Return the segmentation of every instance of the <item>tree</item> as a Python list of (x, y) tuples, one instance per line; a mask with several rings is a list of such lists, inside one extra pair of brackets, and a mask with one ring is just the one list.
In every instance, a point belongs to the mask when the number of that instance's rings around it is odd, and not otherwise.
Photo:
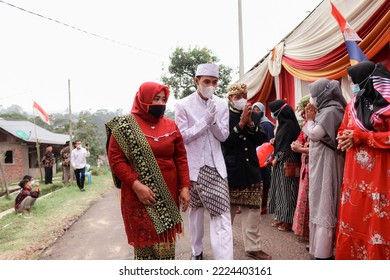
[[(175, 98), (180, 99), (186, 97), (195, 91), (194, 78), (197, 66), (202, 63), (214, 63), (218, 64), (219, 58), (212, 53), (212, 51), (206, 48), (201, 48), (196, 47), (192, 49), (189, 47), (187, 51), (180, 47), (177, 47), (170, 57), (171, 62), (168, 68), (169, 73), (161, 77), (163, 84), (167, 85), (174, 94)], [(224, 65), (219, 64), (220, 75), (218, 88), (215, 94), (224, 98), (227, 91), (227, 87), (231, 80), (231, 75), (232, 69)]]
[(95, 163), (99, 155), (105, 154), (105, 150), (104, 141), (105, 135), (98, 131), (98, 125), (93, 122), (93, 115), (88, 111), (83, 111), (79, 113), (79, 117), (77, 122), (74, 128), (74, 139), (82, 141), (84, 145), (88, 144), (90, 149), (91, 156), (89, 162)]

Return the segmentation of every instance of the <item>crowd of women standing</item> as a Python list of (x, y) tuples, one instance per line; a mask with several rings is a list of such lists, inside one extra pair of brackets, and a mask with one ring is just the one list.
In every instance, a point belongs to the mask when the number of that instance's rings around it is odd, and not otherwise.
[[(354, 96), (348, 105), (344, 99), (339, 82), (322, 78), (310, 84), (310, 102), (300, 107), (301, 115), (304, 119), (303, 129), (299, 128), (297, 120), (291, 107), (280, 99), (269, 104), (272, 116), (279, 120), (274, 141), (275, 152), (270, 193), (269, 208), (270, 213), (275, 213), (275, 221), (271, 224), (283, 232), (292, 230), (299, 236), (307, 239), (309, 244), (306, 249), (317, 259), (390, 259), (390, 72), (382, 65), (367, 61), (348, 68), (348, 75), (351, 81), (351, 88)], [(288, 163), (298, 163), (299, 159), (297, 152), (301, 154), (301, 166), (298, 177), (287, 173)]]

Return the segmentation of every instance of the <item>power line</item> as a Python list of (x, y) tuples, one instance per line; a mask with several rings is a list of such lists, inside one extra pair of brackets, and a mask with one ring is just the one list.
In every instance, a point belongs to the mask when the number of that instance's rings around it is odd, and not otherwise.
[(42, 18), (56, 23), (75, 30), (86, 34), (92, 36), (120, 45), (129, 48), (142, 52), (162, 57), (167, 57), (164, 55), (160, 54), (146, 50), (139, 48), (133, 46), (123, 42), (109, 38), (110, 37), (103, 36), (96, 33), (90, 32), (86, 30), (80, 28), (60, 21), (31, 11), (15, 5), (4, 1), (0, 0), (0, 2), (7, 5), (22, 11)]

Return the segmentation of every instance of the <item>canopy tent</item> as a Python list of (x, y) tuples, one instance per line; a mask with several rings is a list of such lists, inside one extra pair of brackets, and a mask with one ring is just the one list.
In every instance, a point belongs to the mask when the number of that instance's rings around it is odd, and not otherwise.
[[(261, 102), (265, 104), (276, 99), (284, 99), (294, 108), (303, 95), (308, 94), (308, 84), (320, 78), (337, 79), (341, 81), (344, 96), (349, 100), (350, 96), (349, 83), (346, 78), (346, 69), (351, 65), (343, 37), (337, 22), (331, 13), (331, 5), (329, 0), (323, 0), (308, 16), (303, 22), (299, 25), (268, 53), (248, 72), (241, 77), (238, 82), (248, 84), (248, 98), (250, 102)], [(333, 0), (332, 2), (362, 39), (359, 46), (369, 60), (383, 63), (389, 70), (390, 66), (390, 0)]]

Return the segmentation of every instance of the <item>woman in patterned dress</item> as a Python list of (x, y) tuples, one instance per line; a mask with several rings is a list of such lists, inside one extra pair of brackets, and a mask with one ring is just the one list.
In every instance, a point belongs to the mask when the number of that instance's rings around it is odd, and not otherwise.
[(336, 238), (336, 259), (390, 259), (390, 72), (382, 65), (367, 61), (348, 68), (348, 73), (352, 81), (351, 87), (355, 95), (347, 107), (342, 124), (339, 129), (339, 148), (346, 152), (344, 178), (341, 193), (340, 208)]
[(291, 231), (294, 213), (296, 206), (298, 190), (299, 177), (286, 177), (284, 171), (284, 163), (300, 163), (300, 155), (291, 150), (291, 143), (296, 140), (300, 132), (300, 128), (293, 109), (283, 100), (277, 100), (269, 103), (272, 117), (278, 120), (278, 125), (273, 143), (274, 147), (274, 156), (270, 190), (269, 213), (275, 213), (275, 218), (272, 224), (273, 227), (277, 227), (279, 231)]
[[(309, 236), (309, 198), (308, 200), (309, 192), (309, 168), (308, 164), (309, 160), (309, 146), (310, 140), (308, 136), (302, 130), (296, 141), (291, 144), (291, 147), (294, 152), (301, 153), (301, 164), (298, 195), (297, 203), (294, 215), (292, 229), (296, 235), (303, 238), (308, 240)], [(309, 94), (308, 96), (303, 97), (299, 103), (297, 109), (304, 121), (303, 127), (306, 125), (305, 110), (306, 105), (309, 103)]]

